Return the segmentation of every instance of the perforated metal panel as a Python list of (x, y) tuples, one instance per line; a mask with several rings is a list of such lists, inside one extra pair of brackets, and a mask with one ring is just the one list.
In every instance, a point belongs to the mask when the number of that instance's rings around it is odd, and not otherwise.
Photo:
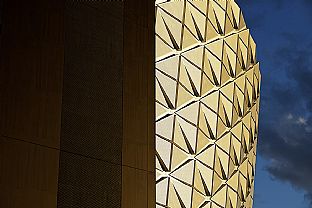
[(59, 181), (58, 202), (58, 208), (116, 208), (120, 207), (121, 201), (121, 171), (120, 166), (97, 160), (88, 158), (74, 154), (61, 152), (60, 157), (61, 158), (60, 163)]
[(121, 187), (122, 175), (121, 171), (122, 135), (122, 97), (123, 27), (123, 11), (122, 2), (109, 2), (101, 1), (95, 2), (73, 1), (66, 1), (65, 10), (65, 51), (63, 83), (62, 116), (61, 145), (58, 202), (58, 207), (97, 208), (119, 208), (121, 201)]
[(121, 163), (122, 127), (122, 60), (123, 55), (122, 38), (122, 2), (108, 2), (88, 3), (67, 1), (65, 12), (65, 61), (63, 88), (62, 113), (61, 150), (64, 150), (85, 155), (119, 164)]

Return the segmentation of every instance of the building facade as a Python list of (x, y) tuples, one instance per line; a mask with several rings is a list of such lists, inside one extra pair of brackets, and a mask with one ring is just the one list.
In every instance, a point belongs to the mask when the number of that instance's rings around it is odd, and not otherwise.
[(256, 150), (258, 134), (259, 98), (261, 76), (259, 70), (259, 64), (256, 58), (256, 46), (245, 23), (242, 12), (234, 0), (205, 0), (167, 1), (157, 0), (155, 4), (156, 18), (156, 82), (156, 208), (168, 207), (173, 208), (251, 208), (253, 203), (253, 192), (255, 172)]
[(0, 134), (0, 208), (155, 208), (154, 108), (154, 2), (143, 0), (105, 1), (55, 0), (1, 0), (0, 6)]
[(246, 27), (241, 11), (233, 0), (163, 0), (151, 1), (143, 0), (89, 1), (67, 0), (1, 0), (0, 6), (0, 207), (8, 208), (208, 208), (252, 207), (259, 108), (260, 74), (256, 54), (255, 44)]

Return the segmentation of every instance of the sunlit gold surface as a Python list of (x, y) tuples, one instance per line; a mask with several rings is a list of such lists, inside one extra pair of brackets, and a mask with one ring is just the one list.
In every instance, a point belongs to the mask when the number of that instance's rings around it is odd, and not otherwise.
[(231, 208), (252, 207), (255, 170), (255, 161), (258, 126), (260, 79), (259, 65), (256, 60), (256, 46), (247, 29), (240, 9), (233, 0), (208, 0), (166, 1), (156, 0), (156, 14), (156, 159), (156, 194), (157, 207), (186, 208)]

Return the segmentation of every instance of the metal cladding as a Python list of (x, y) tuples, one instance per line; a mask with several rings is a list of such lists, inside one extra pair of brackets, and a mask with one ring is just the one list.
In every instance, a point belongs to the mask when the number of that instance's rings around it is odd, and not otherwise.
[(187, 208), (251, 208), (253, 203), (253, 192), (255, 172), (256, 150), (258, 131), (259, 100), (261, 75), (259, 69), (259, 64), (256, 59), (256, 46), (246, 26), (241, 10), (233, 0), (193, 0), (167, 1), (157, 0), (155, 5), (156, 13), (156, 140), (156, 208)]

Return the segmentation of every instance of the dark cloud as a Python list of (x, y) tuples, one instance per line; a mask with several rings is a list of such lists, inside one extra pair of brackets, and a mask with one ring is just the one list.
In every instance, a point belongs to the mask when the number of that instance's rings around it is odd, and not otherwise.
[(270, 162), (266, 169), (274, 179), (286, 182), (299, 190), (303, 190), (306, 194), (305, 197), (312, 208), (312, 96), (312, 28), (310, 27), (312, 16), (312, 0), (298, 0), (294, 1), (284, 0), (237, 0), (244, 12), (246, 21), (257, 43), (257, 50), (262, 72), (261, 107), (258, 152)]
[(263, 73), (262, 92), (263, 95), (262, 100), (260, 120), (259, 145), (259, 153), (270, 161), (267, 171), (276, 179), (288, 182), (297, 188), (306, 191), (306, 197), (310, 202), (312, 208), (312, 144), (312, 43), (303, 42), (297, 37), (290, 34), (284, 34), (281, 38), (284, 44), (271, 52), (270, 68), (270, 72)]

